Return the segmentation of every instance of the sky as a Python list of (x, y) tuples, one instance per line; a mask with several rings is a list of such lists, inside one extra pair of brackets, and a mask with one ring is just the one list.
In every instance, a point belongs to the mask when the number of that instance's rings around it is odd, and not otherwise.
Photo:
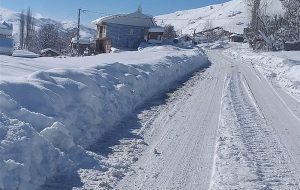
[(43, 17), (50, 18), (58, 20), (67, 20), (76, 21), (77, 16), (78, 8), (89, 10), (82, 14), (81, 20), (85, 24), (89, 24), (93, 20), (105, 15), (112, 14), (121, 13), (125, 13), (134, 12), (141, 5), (144, 13), (153, 15), (154, 16), (174, 12), (178, 10), (182, 10), (202, 7), (213, 4), (222, 3), (229, 1), (230, 0), (0, 0), (0, 7), (9, 9), (20, 12), (20, 11), (25, 10), (30, 7), (36, 17)]

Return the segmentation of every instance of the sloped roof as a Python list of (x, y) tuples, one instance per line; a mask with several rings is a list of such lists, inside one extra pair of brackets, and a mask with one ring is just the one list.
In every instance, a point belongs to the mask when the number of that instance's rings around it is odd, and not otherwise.
[(194, 38), (190, 35), (188, 34), (184, 34), (174, 39), (182, 39), (186, 37), (191, 38), (189, 39), (193, 39)]
[(13, 29), (13, 25), (5, 22), (5, 21), (2, 23), (0, 23), (0, 28), (3, 29), (11, 29), (12, 30)]
[(119, 14), (102, 17), (98, 19), (93, 21), (92, 24), (100, 24), (104, 22), (107, 23), (117, 24), (134, 26), (151, 27), (155, 26), (155, 24), (151, 15), (146, 15), (141, 12), (141, 11), (137, 11), (129, 14)]
[(152, 27), (154, 28), (150, 28), (149, 31), (150, 32), (163, 33), (164, 32), (164, 28), (160, 27)]
[(60, 52), (54, 49), (50, 48), (46, 48), (46, 49), (41, 50), (41, 53), (45, 53), (46, 52), (51, 51), (59, 55), (60, 55)]
[[(93, 39), (87, 38), (80, 38), (79, 40), (79, 44), (84, 45), (88, 45), (93, 43)], [(73, 38), (72, 38), (71, 42), (73, 43), (77, 43), (77, 38), (75, 37)]]
[(12, 35), (13, 29), (13, 25), (5, 22), (1, 23), (0, 24), (0, 34), (7, 35)]

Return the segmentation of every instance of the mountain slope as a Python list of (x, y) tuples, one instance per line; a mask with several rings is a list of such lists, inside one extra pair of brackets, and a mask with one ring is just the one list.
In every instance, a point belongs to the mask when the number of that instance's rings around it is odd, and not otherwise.
[[(75, 22), (69, 21), (58, 21), (48, 18), (34, 18), (34, 25), (35, 25), (37, 29), (46, 24), (53, 24), (57, 26), (60, 32), (67, 32), (68, 29), (71, 29), (77, 27), (77, 25)], [(5, 21), (13, 24), (14, 26), (14, 36), (17, 38), (19, 31), (19, 23), (20, 13), (8, 9), (2, 8), (0, 6), (0, 22), (2, 16), (2, 21)], [(96, 32), (97, 31), (93, 28), (82, 25), (81, 26), (81, 36), (84, 37), (91, 37), (95, 36)]]
[[(249, 10), (246, 4), (246, 0), (233, 0), (228, 2), (221, 4), (212, 5), (201, 8), (179, 11), (170, 14), (162, 15), (155, 17), (158, 24), (163, 26), (167, 24), (170, 24), (174, 26), (176, 30), (183, 32), (181, 33), (191, 34), (195, 28), (197, 32), (198, 32), (203, 30), (205, 25), (207, 21), (211, 21), (211, 22), (216, 28), (217, 26), (222, 27), (226, 30), (233, 32), (239, 33), (243, 33), (243, 29), (247, 26), (250, 20), (249, 15)], [(267, 12), (271, 14), (278, 14), (282, 13), (282, 6), (280, 0), (261, 0), (267, 4)]]

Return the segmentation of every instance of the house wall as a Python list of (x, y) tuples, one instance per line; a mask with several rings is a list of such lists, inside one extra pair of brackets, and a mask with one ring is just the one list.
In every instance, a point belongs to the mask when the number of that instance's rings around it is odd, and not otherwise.
[(106, 37), (111, 41), (112, 47), (114, 47), (120, 49), (137, 49), (141, 42), (145, 41), (144, 39), (145, 31), (145, 27), (131, 26), (116, 24), (107, 23), (106, 28)]
[(289, 51), (300, 51), (300, 41), (298, 42), (286, 42), (284, 45), (284, 50)]
[(8, 55), (12, 54), (13, 50), (14, 50), (14, 44), (12, 39), (10, 38), (5, 38), (7, 37), (0, 36), (0, 54), (8, 54)]
[(148, 40), (154, 39), (155, 40), (161, 40), (162, 38), (163, 33), (161, 32), (152, 32), (148, 34)]
[(231, 42), (243, 42), (244, 40), (245, 39), (241, 36), (231, 36), (230, 39)]

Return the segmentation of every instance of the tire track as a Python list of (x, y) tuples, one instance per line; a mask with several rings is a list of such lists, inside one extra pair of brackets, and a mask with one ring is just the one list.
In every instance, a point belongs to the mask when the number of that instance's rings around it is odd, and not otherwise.
[(250, 88), (242, 73), (237, 69), (233, 69), (229, 84), (224, 97), (223, 98), (221, 122), (217, 144), (217, 152), (211, 189), (299, 189), (299, 185), (294, 178), (295, 174), (290, 167), (290, 159), (285, 149), (280, 142), (270, 124), (266, 121), (253, 96)]

